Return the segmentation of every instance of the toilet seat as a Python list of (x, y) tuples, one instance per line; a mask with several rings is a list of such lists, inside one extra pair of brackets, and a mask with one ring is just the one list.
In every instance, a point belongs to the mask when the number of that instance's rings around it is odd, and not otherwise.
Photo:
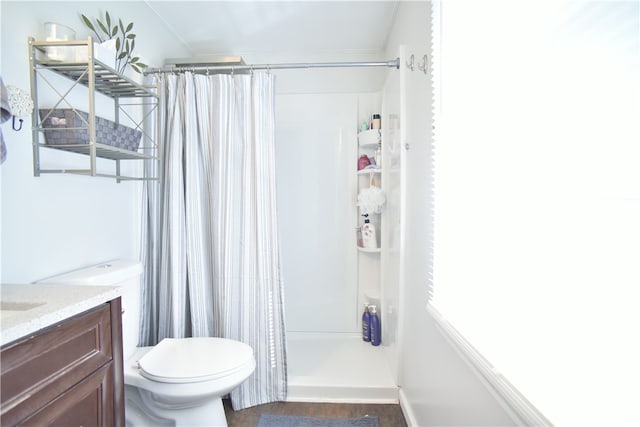
[(139, 371), (142, 376), (150, 380), (166, 383), (186, 383), (208, 381), (213, 380), (230, 375), (242, 369), (253, 361), (253, 352), (250, 346), (240, 342), (228, 339), (212, 337), (195, 337), (191, 338), (165, 338), (138, 360)]

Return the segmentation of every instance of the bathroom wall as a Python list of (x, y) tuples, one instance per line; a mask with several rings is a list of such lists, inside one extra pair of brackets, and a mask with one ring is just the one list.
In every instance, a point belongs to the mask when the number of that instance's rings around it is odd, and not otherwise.
[[(357, 129), (360, 122), (380, 101), (377, 93), (290, 93), (278, 95), (276, 99), (276, 165), (280, 235), (288, 330), (299, 332), (324, 332), (355, 333), (359, 331), (361, 289), (358, 284), (358, 261), (355, 240), (355, 228), (357, 223), (356, 198)], [(376, 270), (370, 273), (378, 280), (377, 262)]]
[[(139, 237), (141, 184), (133, 182), (116, 183), (113, 179), (85, 177), (76, 175), (50, 174), (34, 178), (32, 164), (31, 121), (28, 117), (21, 132), (12, 131), (10, 121), (1, 126), (8, 152), (7, 159), (0, 167), (1, 205), (1, 269), (0, 276), (2, 283), (25, 283), (85, 265), (114, 258), (139, 258)], [(0, 5), (1, 19), (1, 60), (0, 69), (5, 85), (13, 85), (29, 91), (28, 37), (42, 38), (44, 34), (44, 22), (52, 21), (75, 28), (77, 38), (85, 38), (88, 34), (81, 23), (79, 13), (96, 16), (104, 11), (104, 3), (84, 2), (39, 2), (3, 1)], [(162, 24), (154, 20), (144, 2), (109, 2), (108, 9), (112, 15), (135, 23), (139, 52), (153, 64), (161, 64), (164, 56), (186, 56), (185, 50), (179, 42), (166, 34)], [(96, 100), (97, 111), (104, 116), (113, 115), (113, 104), (99, 96)]]
[(276, 97), (276, 160), (278, 216), (281, 240), (282, 270), (285, 286), (287, 330), (311, 332), (353, 332), (356, 326), (354, 313), (357, 295), (356, 261), (353, 246), (349, 244), (353, 228), (354, 207), (351, 188), (354, 184), (354, 174), (349, 166), (355, 164), (355, 135), (357, 115), (357, 94), (289, 94)]
[[(399, 223), (402, 231), (401, 244), (402, 257), (391, 263), (386, 270), (386, 275), (395, 274), (400, 284), (397, 289), (389, 288), (393, 283), (387, 283), (387, 301), (398, 301), (399, 306), (395, 307), (399, 333), (397, 347), (389, 351), (390, 361), (397, 370), (401, 392), (401, 402), (410, 426), (469, 425), (515, 425), (510, 412), (487, 386), (477, 373), (461, 356), (427, 310), (431, 281), (433, 230), (431, 224), (433, 210), (432, 197), (433, 175), (432, 152), (433, 148), (431, 107), (433, 102), (431, 82), (420, 70), (406, 72), (404, 121), (406, 126), (400, 145), (403, 168), (401, 190), (394, 200), (402, 207)], [(426, 2), (401, 2), (387, 49), (387, 55), (394, 55), (403, 44), (407, 55), (414, 54), (418, 63), (423, 55), (430, 52), (430, 4)], [(401, 85), (391, 73), (386, 85)]]

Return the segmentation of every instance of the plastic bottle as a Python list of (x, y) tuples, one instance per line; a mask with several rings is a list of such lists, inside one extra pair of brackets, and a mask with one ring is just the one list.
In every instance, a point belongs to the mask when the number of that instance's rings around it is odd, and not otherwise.
[(358, 169), (358, 170), (362, 170), (364, 169), (371, 164), (369, 157), (365, 154), (362, 154), (358, 160), (358, 165), (357, 163)]
[(372, 119), (372, 123), (371, 128), (374, 129), (381, 129), (381, 118), (380, 114), (373, 114)]
[(369, 305), (370, 319), (370, 332), (371, 344), (374, 346), (379, 346), (381, 343), (381, 328), (380, 319), (377, 313), (376, 305)]
[(382, 147), (381, 143), (378, 143), (378, 146), (374, 154), (375, 163), (378, 168), (381, 168), (382, 166)]
[(362, 317), (362, 335), (363, 341), (368, 342), (372, 341), (371, 340), (370, 329), (370, 321), (369, 304), (365, 302), (364, 307), (364, 311)]
[(377, 248), (377, 239), (375, 226), (371, 223), (368, 217), (368, 214), (364, 214), (365, 219), (361, 229), (363, 241), (364, 248), (374, 249)]

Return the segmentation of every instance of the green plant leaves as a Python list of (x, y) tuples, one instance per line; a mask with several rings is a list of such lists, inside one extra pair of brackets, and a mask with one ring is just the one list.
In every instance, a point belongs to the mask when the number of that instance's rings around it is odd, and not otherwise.
[(128, 65), (135, 71), (140, 73), (142, 68), (146, 68), (148, 66), (141, 62), (139, 57), (133, 56), (136, 34), (131, 32), (134, 26), (133, 22), (128, 23), (126, 27), (121, 19), (116, 20), (106, 11), (104, 15), (104, 21), (99, 18), (95, 19), (95, 23), (83, 14), (80, 15), (83, 22), (95, 35), (101, 43), (107, 40), (115, 38), (116, 56), (116, 70), (122, 73)]
[(110, 32), (102, 22), (98, 19), (96, 19), (96, 21), (98, 25), (103, 32), (104, 33), (108, 35)]
[(92, 23), (86, 16), (82, 14), (81, 17), (85, 25), (91, 30), (95, 32), (95, 29)]

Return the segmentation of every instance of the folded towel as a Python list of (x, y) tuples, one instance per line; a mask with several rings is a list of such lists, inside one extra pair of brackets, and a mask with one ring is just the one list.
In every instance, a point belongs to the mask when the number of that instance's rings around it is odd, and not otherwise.
[(11, 118), (12, 115), (11, 110), (9, 103), (8, 96), (8, 92), (4, 84), (1, 75), (0, 78), (0, 123), (3, 123)]
[[(8, 93), (6, 88), (3, 83), (2, 76), (0, 76), (0, 123), (3, 123), (8, 120), (12, 116), (11, 111), (8, 100)], [(0, 164), (4, 162), (7, 156), (7, 152), (2, 133), (2, 131), (0, 128)]]
[(7, 154), (7, 152), (3, 137), (2, 131), (0, 128), (0, 164), (1, 164), (5, 161)]

